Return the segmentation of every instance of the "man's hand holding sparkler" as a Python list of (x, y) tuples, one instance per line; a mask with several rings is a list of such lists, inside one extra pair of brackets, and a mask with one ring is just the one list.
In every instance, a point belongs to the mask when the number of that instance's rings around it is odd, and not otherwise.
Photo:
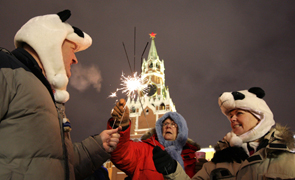
[(102, 132), (101, 132), (100, 136), (102, 140), (104, 149), (108, 152), (110, 153), (116, 148), (119, 141), (120, 135), (118, 132), (122, 130), (122, 127), (119, 127), (115, 129), (105, 130)]
[(129, 125), (129, 109), (126, 105), (126, 103), (125, 99), (120, 99), (116, 104), (111, 113), (113, 120), (114, 118), (114, 123), (115, 127), (119, 127), (120, 126), (125, 127)]

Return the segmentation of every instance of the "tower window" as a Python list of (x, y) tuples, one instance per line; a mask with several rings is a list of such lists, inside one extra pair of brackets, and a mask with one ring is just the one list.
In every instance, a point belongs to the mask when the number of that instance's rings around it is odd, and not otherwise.
[(160, 66), (158, 62), (156, 65), (157, 68), (160, 68)]
[(165, 104), (163, 103), (161, 103), (160, 108), (160, 110), (165, 110)]
[(153, 68), (153, 63), (150, 63), (149, 68)]
[(134, 106), (133, 106), (130, 111), (131, 113), (135, 113), (136, 110)]

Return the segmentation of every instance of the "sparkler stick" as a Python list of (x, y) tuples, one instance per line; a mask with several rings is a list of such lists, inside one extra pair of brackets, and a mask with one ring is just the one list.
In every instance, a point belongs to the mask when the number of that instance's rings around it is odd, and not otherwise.
[(132, 73), (133, 75), (133, 73), (129, 60), (127, 52), (125, 47), (124, 42), (122, 42), (125, 52), (126, 56), (130, 69)]
[(135, 61), (136, 55), (135, 57), (136, 51), (136, 27), (134, 27), (134, 72), (135, 70)]
[[(125, 108), (127, 104), (125, 104), (125, 106), (123, 108), (124, 110), (120, 121), (119, 126), (121, 126), (121, 123), (123, 119), (125, 112), (126, 109)], [(113, 125), (112, 124), (112, 129), (114, 129), (114, 125), (117, 119), (115, 119)]]
[(114, 129), (114, 126), (117, 119), (115, 119), (112, 126), (112, 129)]
[(165, 166), (164, 166), (166, 173), (167, 175), (168, 173), (168, 172)]
[(149, 43), (148, 41), (141, 56), (141, 62), (140, 66), (142, 66), (142, 62), (143, 56), (147, 47)]

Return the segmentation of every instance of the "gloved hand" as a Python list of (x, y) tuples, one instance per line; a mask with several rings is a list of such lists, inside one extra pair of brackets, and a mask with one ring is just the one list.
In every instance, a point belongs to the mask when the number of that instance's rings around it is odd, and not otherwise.
[[(114, 108), (112, 110), (111, 115), (114, 120), (116, 126), (118, 127), (119, 125), (123, 127), (125, 127), (129, 125), (129, 109), (126, 105), (126, 103), (125, 99), (120, 99), (116, 104)], [(123, 115), (123, 119), (122, 117)], [(121, 125), (120, 123), (121, 121)]]
[(197, 159), (195, 166), (195, 173), (196, 173), (200, 170), (202, 169), (204, 163), (209, 162), (204, 158), (201, 158)]
[(175, 172), (177, 167), (177, 162), (169, 155), (167, 151), (162, 150), (159, 146), (155, 146), (153, 150), (153, 159), (155, 167), (158, 172), (164, 174), (162, 175), (167, 175)]

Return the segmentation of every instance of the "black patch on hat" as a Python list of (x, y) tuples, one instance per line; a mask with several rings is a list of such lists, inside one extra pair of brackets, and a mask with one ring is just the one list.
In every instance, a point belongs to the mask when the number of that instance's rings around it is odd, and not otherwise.
[(60, 18), (62, 22), (65, 22), (68, 18), (69, 20), (69, 18), (71, 15), (71, 11), (67, 9), (58, 13), (57, 14)]
[(257, 97), (262, 99), (265, 95), (265, 93), (263, 89), (259, 87), (253, 87), (248, 90), (248, 91), (256, 95)]
[(245, 97), (245, 95), (239, 92), (235, 91), (236, 92), (232, 92), (232, 94), (234, 98), (234, 100), (243, 100)]
[(83, 38), (84, 38), (84, 34), (79, 28), (72, 26), (72, 28), (73, 28), (75, 33), (79, 36)]

